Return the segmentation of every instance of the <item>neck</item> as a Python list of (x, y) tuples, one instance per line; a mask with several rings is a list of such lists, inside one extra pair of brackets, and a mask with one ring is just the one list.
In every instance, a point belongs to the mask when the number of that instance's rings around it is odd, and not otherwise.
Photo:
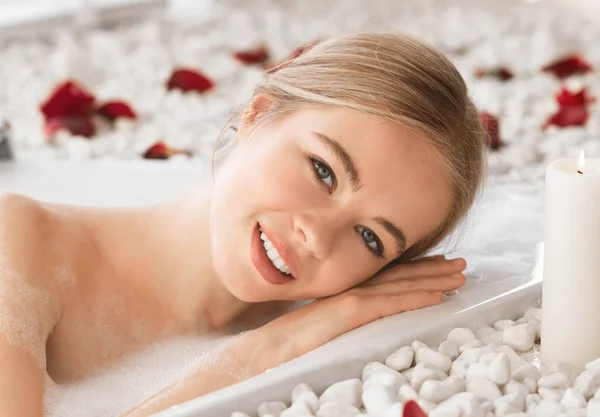
[(112, 265), (117, 275), (125, 277), (160, 302), (169, 313), (183, 328), (190, 329), (195, 328), (222, 329), (251, 305), (236, 298), (223, 286), (213, 268), (210, 241), (210, 195), (205, 183), (190, 190), (185, 194), (174, 200), (154, 206), (115, 210), (105, 218), (110, 225), (103, 224), (99, 231), (98, 245), (101, 251)]

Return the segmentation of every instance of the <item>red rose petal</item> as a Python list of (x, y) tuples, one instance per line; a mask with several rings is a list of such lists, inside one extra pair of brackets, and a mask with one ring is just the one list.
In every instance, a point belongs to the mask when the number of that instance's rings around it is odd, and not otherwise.
[(63, 129), (69, 131), (72, 135), (81, 136), (89, 138), (95, 134), (96, 129), (90, 116), (74, 117), (65, 116), (67, 117), (54, 117), (47, 120), (44, 127), (44, 131), (47, 137), (51, 138), (59, 131)]
[(489, 138), (489, 147), (493, 150), (497, 150), (504, 146), (504, 144), (501, 139), (500, 136), (499, 122), (497, 117), (489, 113), (485, 112), (479, 112), (479, 120), (484, 130), (487, 134)]
[(556, 77), (565, 78), (577, 74), (583, 74), (592, 71), (592, 66), (582, 55), (578, 54), (572, 54), (559, 59), (542, 68), (542, 71), (553, 73)]
[(214, 87), (214, 83), (204, 75), (197, 71), (185, 68), (181, 68), (174, 71), (167, 83), (167, 88), (170, 90), (177, 88), (185, 92), (193, 91), (202, 93), (211, 89)]
[(316, 40), (300, 46), (293, 49), (287, 58), (280, 62), (270, 65), (266, 70), (270, 72), (274, 72), (278, 70), (286, 67), (289, 63), (291, 61), (297, 58), (305, 53), (316, 45), (322, 42), (322, 40)]
[(579, 92), (574, 93), (563, 87), (555, 96), (556, 100), (560, 107), (567, 106), (584, 106), (595, 101), (594, 98), (589, 96), (586, 88), (582, 88)]
[(418, 404), (415, 400), (410, 400), (405, 403), (403, 411), (403, 417), (427, 417), (427, 415)]
[(190, 150), (178, 149), (169, 147), (164, 141), (159, 141), (154, 144), (143, 154), (143, 158), (148, 159), (163, 159), (161, 160), (169, 159), (173, 155), (179, 154), (183, 154), (191, 157), (193, 154)]
[(92, 112), (95, 98), (92, 94), (79, 85), (72, 81), (66, 81), (57, 86), (46, 100), (40, 107), (41, 111), (45, 116), (47, 120), (51, 118), (60, 117), (66, 117), (87, 116)]
[(583, 126), (586, 124), (589, 117), (589, 112), (587, 107), (582, 106), (565, 106), (567, 107), (562, 107), (544, 123), (543, 128), (546, 128), (552, 125), (559, 127), (576, 126)]
[(494, 69), (479, 69), (475, 71), (475, 76), (478, 78), (490, 77), (495, 78), (501, 81), (508, 81), (514, 77), (513, 73), (506, 67), (501, 67)]
[(110, 101), (105, 103), (96, 110), (97, 113), (111, 121), (114, 121), (119, 118), (137, 119), (137, 115), (130, 105), (122, 101)]
[(264, 45), (261, 45), (257, 47), (249, 50), (235, 52), (234, 57), (239, 61), (244, 64), (261, 64), (265, 62), (270, 58), (269, 53)]

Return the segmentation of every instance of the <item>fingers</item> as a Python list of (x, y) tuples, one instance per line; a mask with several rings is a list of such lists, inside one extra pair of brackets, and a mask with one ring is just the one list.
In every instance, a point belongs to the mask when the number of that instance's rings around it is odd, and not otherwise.
[(410, 311), (435, 305), (440, 303), (443, 301), (444, 297), (442, 292), (419, 291), (411, 293), (399, 295), (372, 297), (368, 308), (373, 308), (377, 313), (380, 318), (389, 316), (403, 312)]
[(464, 285), (465, 281), (465, 276), (461, 273), (455, 273), (450, 275), (420, 278), (394, 280), (366, 287), (360, 289), (361, 293), (367, 296), (381, 295), (386, 294), (390, 295), (421, 291), (443, 292), (456, 290)]
[(406, 264), (399, 265), (387, 270), (365, 282), (365, 286), (377, 285), (386, 282), (396, 280), (400, 280), (408, 278), (431, 277), (450, 275), (464, 271), (466, 267), (466, 261), (462, 258), (447, 260), (442, 257), (437, 259), (421, 260)]

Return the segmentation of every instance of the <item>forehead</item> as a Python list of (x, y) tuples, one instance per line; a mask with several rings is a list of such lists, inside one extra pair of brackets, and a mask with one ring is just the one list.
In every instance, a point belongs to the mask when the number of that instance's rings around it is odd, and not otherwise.
[[(324, 134), (340, 143), (353, 160), (358, 170), (362, 186), (357, 193), (357, 199), (379, 215), (386, 217), (403, 229), (408, 241), (409, 245), (428, 234), (444, 220), (448, 212), (451, 199), (447, 173), (439, 153), (434, 150), (426, 138), (404, 126), (367, 113), (341, 108), (320, 107), (304, 109), (297, 112), (290, 122), (294, 123), (297, 129), (309, 135), (313, 132)], [(338, 177), (342, 176), (343, 172), (337, 172)]]

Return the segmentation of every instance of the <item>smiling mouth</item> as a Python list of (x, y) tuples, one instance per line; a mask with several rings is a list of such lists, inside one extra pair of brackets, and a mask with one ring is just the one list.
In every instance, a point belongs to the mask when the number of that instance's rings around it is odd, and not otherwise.
[(281, 256), (274, 246), (272, 242), (268, 238), (259, 225), (258, 228), (259, 236), (262, 242), (265, 252), (271, 263), (277, 270), (286, 275), (292, 277), (291, 273), (291, 269), (283, 260)]

